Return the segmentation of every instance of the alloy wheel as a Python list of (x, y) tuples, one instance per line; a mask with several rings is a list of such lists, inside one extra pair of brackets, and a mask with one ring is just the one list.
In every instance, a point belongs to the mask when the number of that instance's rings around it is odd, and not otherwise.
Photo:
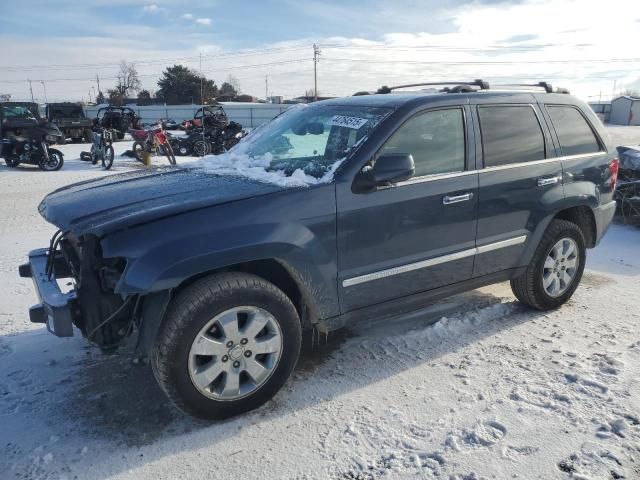
[(282, 353), (283, 339), (280, 327), (275, 318), (266, 310), (253, 306), (240, 306), (222, 312), (207, 322), (194, 339), (189, 354), (189, 372), (192, 383), (200, 393), (210, 398), (221, 401), (233, 401), (247, 396), (255, 392), (271, 377), (277, 366)]
[(543, 269), (543, 286), (547, 294), (554, 298), (559, 296), (566, 292), (573, 283), (579, 266), (579, 250), (576, 242), (570, 238), (562, 238), (553, 246), (546, 257)]

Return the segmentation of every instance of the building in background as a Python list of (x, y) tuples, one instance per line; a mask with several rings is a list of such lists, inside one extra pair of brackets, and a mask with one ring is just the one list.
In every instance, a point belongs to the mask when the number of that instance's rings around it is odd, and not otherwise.
[(640, 98), (628, 96), (620, 96), (611, 101), (610, 123), (618, 125), (640, 125)]
[(611, 105), (611, 100), (605, 101), (591, 101), (587, 103), (600, 119), (603, 122), (610, 123)]

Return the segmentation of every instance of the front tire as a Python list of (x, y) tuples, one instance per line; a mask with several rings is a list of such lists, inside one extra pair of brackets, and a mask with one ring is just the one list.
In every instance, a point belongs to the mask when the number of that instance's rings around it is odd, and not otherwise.
[(555, 219), (550, 223), (541, 240), (527, 269), (521, 276), (511, 280), (511, 287), (514, 294), (519, 301), (524, 304), (542, 311), (551, 310), (559, 307), (569, 300), (579, 285), (584, 270), (586, 258), (586, 246), (584, 236), (580, 228), (575, 224), (569, 221)]
[(170, 305), (157, 337), (151, 358), (153, 372), (161, 388), (177, 407), (188, 414), (205, 419), (224, 419), (257, 408), (272, 398), (288, 379), (298, 359), (301, 345), (301, 327), (298, 315), (290, 299), (276, 286), (255, 275), (240, 273), (223, 273), (209, 276), (197, 281), (178, 294)]
[(41, 170), (46, 171), (57, 171), (61, 169), (64, 162), (62, 153), (58, 150), (50, 149), (49, 152), (49, 159), (48, 161), (44, 158), (41, 159), (38, 165)]
[(171, 166), (172, 165), (176, 165), (176, 160), (174, 152), (172, 147), (170, 143), (167, 142), (164, 146), (164, 152)]

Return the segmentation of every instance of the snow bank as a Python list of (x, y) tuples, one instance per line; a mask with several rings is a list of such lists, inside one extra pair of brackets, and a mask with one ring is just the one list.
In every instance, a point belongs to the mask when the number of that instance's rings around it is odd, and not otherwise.
[(301, 169), (296, 169), (289, 177), (283, 170), (268, 170), (274, 157), (270, 154), (256, 157), (252, 157), (245, 153), (245, 148), (238, 150), (234, 149), (221, 155), (208, 155), (190, 165), (200, 167), (207, 173), (222, 175), (236, 175), (264, 182), (273, 183), (285, 187), (301, 187), (330, 182), (333, 178), (334, 173), (344, 159), (338, 161), (332, 165), (322, 177), (317, 178), (306, 173)]

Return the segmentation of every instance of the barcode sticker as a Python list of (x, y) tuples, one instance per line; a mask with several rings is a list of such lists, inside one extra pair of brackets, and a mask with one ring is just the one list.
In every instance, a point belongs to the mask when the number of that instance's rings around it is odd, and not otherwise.
[(358, 130), (370, 120), (366, 118), (338, 115), (334, 115), (329, 122), (329, 125), (333, 126), (337, 126), (349, 128)]

